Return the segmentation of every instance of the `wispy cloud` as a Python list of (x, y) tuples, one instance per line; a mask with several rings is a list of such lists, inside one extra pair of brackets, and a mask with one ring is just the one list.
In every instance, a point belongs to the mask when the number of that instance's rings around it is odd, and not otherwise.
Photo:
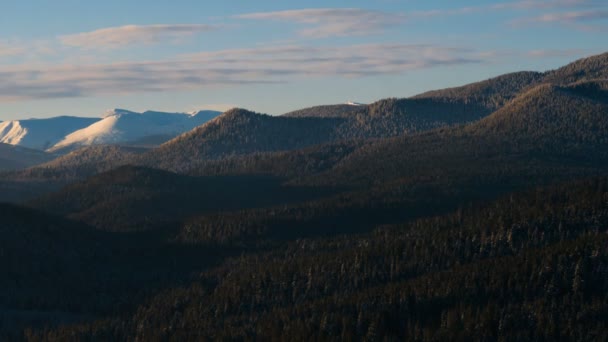
[(484, 62), (475, 57), (476, 51), (465, 48), (401, 44), (369, 44), (363, 45), (321, 47), (299, 46), (281, 46), (262, 48), (223, 50), (193, 54), (171, 60), (152, 62), (131, 62), (108, 64), (49, 66), (25, 66), (0, 69), (0, 101), (10, 101), (30, 99), (93, 96), (101, 94), (121, 94), (175, 90), (208, 87), (221, 87), (248, 84), (272, 84), (294, 81), (306, 77), (348, 77), (353, 78), (388, 74), (393, 75), (409, 71), (448, 65), (459, 65)]
[(533, 25), (555, 25), (561, 27), (569, 28), (581, 31), (596, 32), (608, 32), (608, 27), (605, 22), (608, 18), (608, 10), (600, 9), (593, 9), (595, 10), (573, 11), (565, 11), (552, 13), (548, 13), (517, 19), (511, 22), (511, 25), (515, 27), (523, 27)]
[(586, 11), (578, 11), (564, 12), (543, 14), (538, 16), (534, 17), (528, 19), (529, 22), (558, 23), (571, 23), (586, 22), (592, 20), (597, 20), (608, 19), (608, 10), (588, 10)]
[(267, 12), (244, 14), (235, 17), (241, 19), (268, 20), (290, 22), (294, 22), (308, 27), (299, 31), (300, 36), (318, 38), (334, 36), (342, 36), (365, 35), (377, 33), (381, 32), (388, 28), (401, 24), (405, 21), (405, 15), (376, 11), (353, 8), (318, 8), (314, 9), (307, 9)]
[(595, 6), (602, 3), (601, 1), (593, 0), (519, 0), (492, 5), (491, 7), (495, 9), (548, 9), (571, 8), (579, 8)]
[(24, 54), (27, 51), (24, 47), (19, 45), (15, 43), (5, 42), (0, 42), (0, 57), (15, 56)]
[(179, 39), (190, 36), (197, 33), (216, 30), (219, 27), (213, 25), (199, 24), (166, 24), (161, 25), (131, 25), (116, 27), (105, 28), (89, 32), (66, 35), (59, 37), (60, 41), (65, 45), (93, 49), (119, 48), (137, 44), (148, 44), (157, 43), (166, 39)]

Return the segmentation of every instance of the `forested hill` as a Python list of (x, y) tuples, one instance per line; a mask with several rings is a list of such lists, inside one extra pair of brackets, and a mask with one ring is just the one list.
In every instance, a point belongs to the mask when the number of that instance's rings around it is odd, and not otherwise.
[(241, 155), (256, 152), (291, 150), (330, 141), (335, 139), (334, 128), (341, 119), (301, 118), (275, 117), (256, 113), (241, 109), (232, 109), (206, 124), (188, 133), (182, 135), (143, 155), (141, 159), (141, 164), (172, 170), (182, 170), (190, 168), (199, 161), (211, 160), (234, 155)]
[(563, 86), (582, 81), (588, 81), (608, 78), (608, 53), (605, 53), (581, 59), (557, 69), (545, 72), (522, 71), (503, 75), (479, 82), (459, 87), (430, 91), (415, 96), (412, 98), (421, 98), (434, 99), (439, 101), (469, 103), (476, 103), (492, 111), (499, 109), (522, 92), (542, 83), (549, 83)]
[(159, 340), (169, 338), (194, 341), (199, 334), (215, 339), (288, 339), (292, 340), (353, 339), (358, 338), (433, 341), (445, 339), (470, 340), (602, 340), (608, 338), (604, 327), (607, 323), (605, 290), (608, 285), (605, 225), (608, 224), (607, 185), (605, 178), (531, 191), (511, 196), (483, 206), (464, 208), (449, 215), (420, 220), (407, 224), (382, 227), (369, 234), (346, 236), (328, 239), (292, 241), (275, 250), (232, 258), (221, 265), (202, 274), (188, 286), (166, 291), (150, 299), (126, 319), (122, 317), (30, 335), (42, 339), (91, 338)]

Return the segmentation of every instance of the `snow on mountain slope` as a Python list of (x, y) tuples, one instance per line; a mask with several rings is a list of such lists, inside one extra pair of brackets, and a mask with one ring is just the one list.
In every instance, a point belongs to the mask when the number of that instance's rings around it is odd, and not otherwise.
[(106, 144), (122, 144), (136, 141), (153, 136), (167, 136), (167, 140), (201, 125), (220, 114), (220, 112), (208, 111), (202, 111), (191, 114), (147, 111), (142, 114), (121, 109), (116, 109), (106, 113), (101, 120), (85, 128), (76, 131), (68, 135), (49, 149), (50, 152), (67, 152), (83, 146)]
[(62, 116), (48, 119), (35, 119), (0, 122), (0, 143), (3, 143), (35, 149), (44, 150), (54, 145), (60, 141), (70, 133), (88, 126), (100, 120), (99, 118), (86, 118)]

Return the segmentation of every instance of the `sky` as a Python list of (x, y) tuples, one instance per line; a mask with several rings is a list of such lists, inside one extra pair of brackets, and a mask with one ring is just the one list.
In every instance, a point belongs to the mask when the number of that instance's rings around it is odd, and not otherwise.
[(3, 0), (0, 6), (0, 120), (50, 117), (64, 115), (99, 117), (109, 109), (122, 108), (137, 111), (153, 110), (175, 112), (185, 112), (206, 109), (222, 110), (238, 107), (275, 115), (314, 105), (354, 102), (369, 103), (388, 97), (407, 97), (429, 90), (461, 85), (506, 73), (524, 70), (543, 71), (556, 68), (579, 58), (608, 51), (608, 0), (421, 1), (396, 0), (302, 1), (272, 0), (210, 1), (188, 0), (113, 0), (93, 1), (71, 0)]

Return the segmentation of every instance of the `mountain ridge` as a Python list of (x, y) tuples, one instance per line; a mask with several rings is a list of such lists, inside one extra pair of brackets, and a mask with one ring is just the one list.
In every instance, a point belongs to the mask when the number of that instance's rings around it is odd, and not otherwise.
[(89, 126), (66, 135), (63, 139), (47, 150), (51, 152), (67, 152), (83, 146), (126, 143), (139, 140), (149, 136), (165, 136), (169, 138), (190, 130), (206, 122), (219, 113), (208, 111), (200, 111), (195, 115), (183, 113), (172, 113), (149, 111), (138, 113), (120, 109), (116, 109), (106, 114), (103, 119)]

